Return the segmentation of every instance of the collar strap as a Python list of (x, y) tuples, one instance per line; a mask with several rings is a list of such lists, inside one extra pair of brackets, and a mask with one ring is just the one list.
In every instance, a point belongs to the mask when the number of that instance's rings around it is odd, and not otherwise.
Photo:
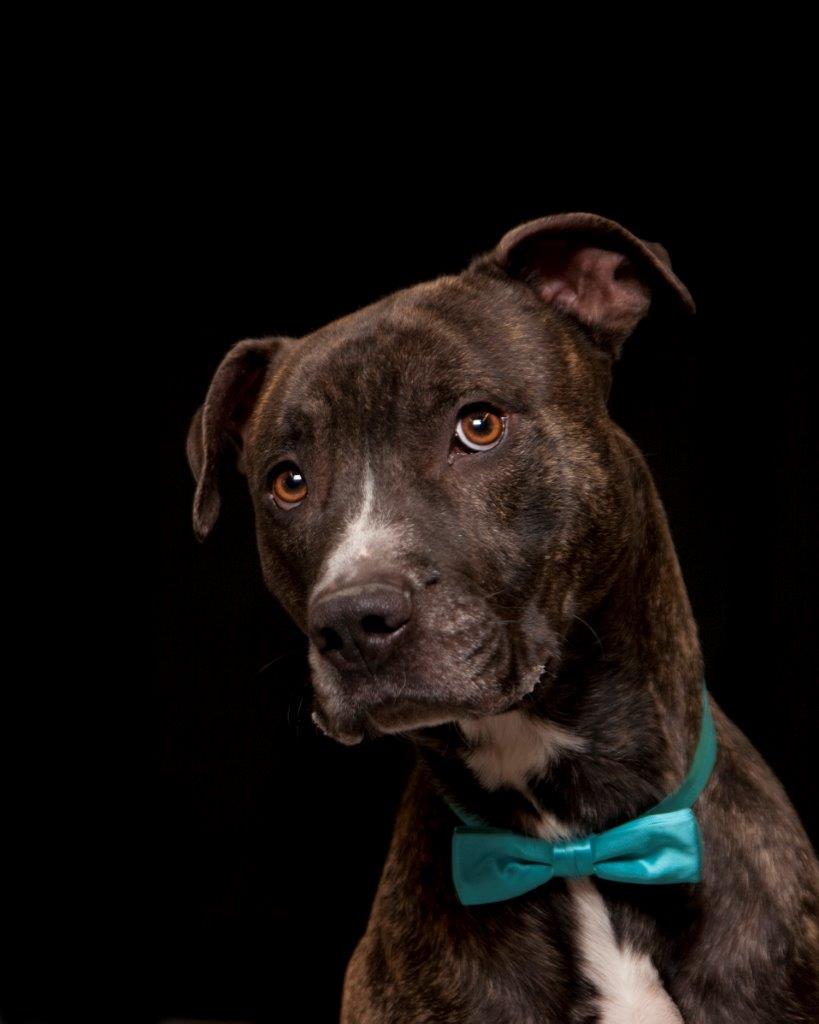
[(716, 760), (717, 746), (716, 733), (705, 682), (703, 680), (702, 691), (702, 715), (699, 739), (689, 771), (679, 788), (641, 816), (691, 808), (710, 778)]

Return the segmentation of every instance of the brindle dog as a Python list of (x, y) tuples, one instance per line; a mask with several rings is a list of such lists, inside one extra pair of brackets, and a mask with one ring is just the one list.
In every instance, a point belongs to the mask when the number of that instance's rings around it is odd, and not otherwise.
[(204, 539), (217, 519), (223, 458), (235, 448), (255, 506), (259, 549), (267, 585), (310, 638), (315, 722), (345, 744), (379, 733), (409, 732), (418, 744), (418, 763), (403, 802), (368, 927), (348, 967), (341, 1019), (352, 1024), (391, 1022), (688, 1022), (694, 1024), (815, 1021), (818, 1007), (817, 861), (790, 802), (769, 768), (741, 732), (714, 706), (719, 748), (715, 771), (695, 807), (705, 843), (700, 884), (647, 886), (558, 879), (510, 902), (472, 907), (459, 905), (449, 873), (454, 801), (494, 825), (544, 837), (595, 833), (637, 816), (677, 787), (688, 769), (700, 727), (703, 664), (697, 632), (663, 509), (643, 457), (606, 413), (612, 366), (623, 342), (654, 303), (694, 310), (690, 295), (672, 271), (665, 250), (596, 215), (570, 213), (523, 224), (462, 272), (398, 292), (299, 340), (280, 337), (241, 341), (226, 356), (191, 427), (187, 448), (196, 479), (194, 531)]

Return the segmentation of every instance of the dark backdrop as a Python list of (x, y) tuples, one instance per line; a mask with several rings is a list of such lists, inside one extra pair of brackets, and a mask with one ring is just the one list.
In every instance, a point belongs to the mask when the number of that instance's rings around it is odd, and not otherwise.
[[(710, 690), (773, 766), (815, 840), (819, 829), (814, 793), (817, 659), (815, 552), (816, 383), (809, 366), (815, 344), (815, 268), (805, 210), (808, 192), (795, 170), (797, 158), (762, 164), (728, 155), (638, 160), (617, 182), (601, 156), (583, 179), (562, 180), (539, 161), (520, 173), (494, 174), (476, 164), (437, 166), (431, 146), (421, 166), (360, 152), (353, 172), (343, 170), (343, 154), (332, 152), (303, 172), (284, 152), (273, 161), (242, 153), (229, 175), (208, 172), (208, 153), (182, 174), (161, 166), (138, 284), (162, 303), (149, 334), (128, 355), (129, 366), (144, 365), (152, 388), (129, 398), (128, 412), (158, 427), (160, 567), (150, 586), (159, 594), (159, 674), (128, 692), (129, 712), (140, 715), (140, 825), (130, 837), (145, 855), (135, 873), (121, 873), (107, 893), (119, 919), (94, 942), (116, 949), (127, 979), (114, 986), (117, 1008), (103, 1019), (154, 1021), (173, 1015), (258, 1021), (335, 1020), (345, 963), (364, 927), (413, 749), (394, 738), (345, 749), (317, 735), (309, 720), (304, 641), (262, 586), (244, 483), (233, 481), (212, 537), (200, 547), (189, 528), (192, 481), (183, 453), (187, 426), (221, 357), (232, 343), (247, 336), (305, 333), (397, 288), (459, 269), (521, 220), (552, 212), (589, 209), (619, 220), (643, 238), (663, 242), (699, 307), (690, 323), (640, 327), (616, 368), (611, 413), (644, 451), (665, 505), (701, 634)], [(70, 975), (88, 982), (93, 966), (72, 925), (64, 942), (42, 943), (54, 923), (52, 906), (34, 901), (27, 919), (36, 966), (8, 1021), (59, 1020), (61, 1000), (47, 979)], [(119, 649), (110, 677), (115, 682), (134, 648)], [(149, 478), (130, 482), (152, 494)]]

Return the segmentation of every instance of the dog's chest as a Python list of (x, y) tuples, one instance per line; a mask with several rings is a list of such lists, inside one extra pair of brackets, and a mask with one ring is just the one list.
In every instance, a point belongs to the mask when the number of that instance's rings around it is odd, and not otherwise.
[[(650, 957), (617, 940), (605, 902), (591, 878), (568, 879), (572, 920), (570, 928), (573, 946), (579, 959), (579, 971), (595, 990), (600, 1024), (681, 1024), (682, 1016), (665, 989)], [(568, 730), (518, 711), (514, 711), (472, 723), (462, 723), (461, 728), (470, 746), (465, 760), (481, 784), (489, 790), (512, 788), (519, 790), (536, 805), (529, 782), (565, 751), (583, 751), (584, 740)], [(565, 838), (568, 832), (553, 815), (541, 810), (537, 832), (545, 839)]]
[(605, 903), (591, 878), (568, 879), (568, 887), (572, 897), (574, 920), (573, 935), (583, 974), (596, 990), (600, 1024), (682, 1024), (682, 1016), (666, 990), (650, 957), (633, 949), (617, 940)]

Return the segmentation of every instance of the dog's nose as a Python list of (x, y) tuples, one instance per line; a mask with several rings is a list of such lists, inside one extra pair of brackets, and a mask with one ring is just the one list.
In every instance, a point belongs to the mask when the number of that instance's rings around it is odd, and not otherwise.
[(341, 670), (366, 669), (382, 664), (400, 643), (405, 634), (412, 615), (412, 592), (408, 583), (398, 579), (379, 578), (340, 586), (321, 595), (310, 609), (308, 628), (309, 635), (319, 652)]

